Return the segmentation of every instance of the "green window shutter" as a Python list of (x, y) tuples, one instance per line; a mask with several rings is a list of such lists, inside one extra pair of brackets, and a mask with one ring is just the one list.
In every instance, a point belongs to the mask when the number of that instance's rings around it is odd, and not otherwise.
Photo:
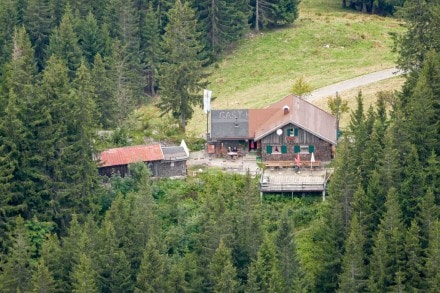
[(290, 136), (291, 134), (291, 130), (289, 127), (287, 130), (287, 136)]
[(298, 136), (299, 134), (299, 129), (298, 128), (294, 128), (294, 136)]
[(300, 151), (300, 146), (299, 145), (295, 145), (294, 148), (294, 153), (299, 153)]
[(287, 152), (287, 146), (286, 145), (282, 145), (281, 148), (281, 152), (282, 154), (286, 154)]
[(313, 145), (309, 145), (309, 153), (314, 153), (315, 149)]
[(272, 152), (272, 146), (268, 145), (266, 148), (266, 150), (267, 154), (271, 154)]

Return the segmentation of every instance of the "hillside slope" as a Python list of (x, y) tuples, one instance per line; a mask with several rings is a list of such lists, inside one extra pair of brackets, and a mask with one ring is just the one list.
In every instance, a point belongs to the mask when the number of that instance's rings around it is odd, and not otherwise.
[[(212, 105), (212, 109), (263, 107), (289, 93), (291, 86), (296, 79), (301, 76), (315, 89), (368, 73), (394, 67), (396, 56), (392, 51), (392, 34), (403, 32), (401, 24), (397, 19), (366, 15), (341, 9), (338, 2), (329, 3), (317, 0), (308, 0), (301, 3), (300, 16), (296, 23), (292, 26), (272, 31), (262, 31), (259, 35), (251, 34), (239, 44), (233, 53), (229, 55), (213, 69), (209, 87), (216, 98)], [(188, 129), (197, 133), (203, 133), (204, 124), (199, 122), (205, 120), (203, 111), (197, 109), (194, 118), (190, 123)]]

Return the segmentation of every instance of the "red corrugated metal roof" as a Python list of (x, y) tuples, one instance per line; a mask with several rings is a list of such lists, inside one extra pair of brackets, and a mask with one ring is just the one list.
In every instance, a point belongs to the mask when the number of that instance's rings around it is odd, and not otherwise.
[(145, 162), (162, 160), (164, 158), (162, 150), (160, 144), (153, 145), (145, 145), (133, 146), (117, 148), (110, 149), (102, 152), (100, 157), (101, 167), (105, 167), (121, 165), (126, 165), (131, 163), (140, 162)]

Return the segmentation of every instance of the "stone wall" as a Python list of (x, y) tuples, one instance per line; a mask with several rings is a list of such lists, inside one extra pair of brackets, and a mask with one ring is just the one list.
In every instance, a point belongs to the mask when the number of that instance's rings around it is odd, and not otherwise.
[(186, 161), (162, 161), (158, 162), (154, 162), (152, 166), (153, 176), (156, 177), (165, 177), (186, 176), (187, 174), (187, 170)]

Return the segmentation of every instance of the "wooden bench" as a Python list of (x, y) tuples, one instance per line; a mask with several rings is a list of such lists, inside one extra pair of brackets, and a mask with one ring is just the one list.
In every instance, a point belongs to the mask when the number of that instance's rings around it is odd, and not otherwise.
[(317, 161), (313, 162), (309, 161), (302, 161), (301, 164), (302, 167), (317, 167), (321, 166), (321, 161)]
[(291, 167), (295, 166), (295, 163), (291, 161), (265, 161), (264, 163), (265, 167), (270, 168), (278, 167), (280, 168), (287, 167)]

